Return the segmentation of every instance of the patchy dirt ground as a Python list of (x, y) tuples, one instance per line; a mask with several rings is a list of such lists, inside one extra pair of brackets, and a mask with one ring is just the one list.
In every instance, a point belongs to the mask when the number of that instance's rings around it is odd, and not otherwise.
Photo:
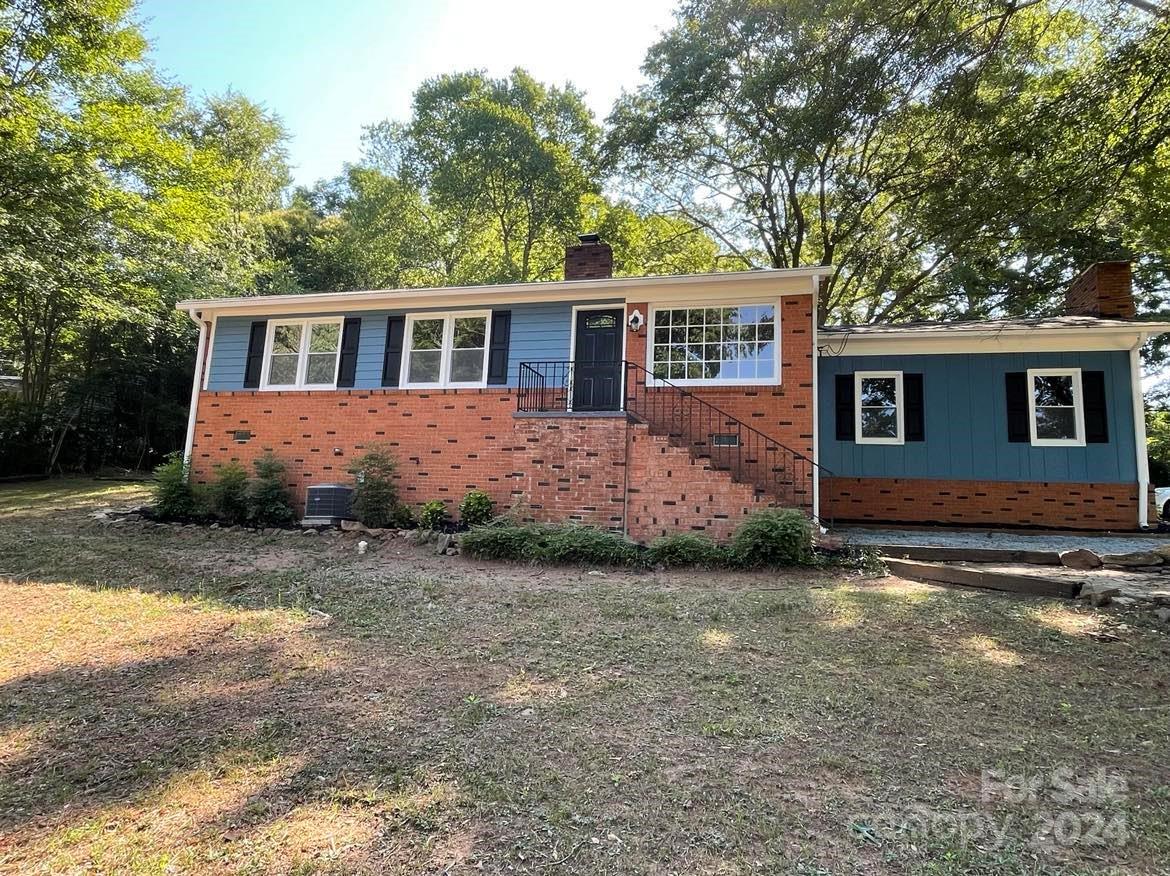
[(352, 540), (100, 525), (86, 515), (96, 503), (130, 501), (137, 488), (75, 482), (0, 491), (0, 869), (25, 873), (1013, 873), (1160, 872), (1170, 857), (1170, 629), (1146, 615), (842, 574), (605, 574), (496, 565), (420, 553), (398, 541), (376, 542), (360, 557)]

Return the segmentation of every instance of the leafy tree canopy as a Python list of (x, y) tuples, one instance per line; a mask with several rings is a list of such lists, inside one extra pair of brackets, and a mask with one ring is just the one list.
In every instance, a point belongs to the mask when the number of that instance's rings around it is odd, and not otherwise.
[(1136, 256), (1139, 239), (1154, 255), (1141, 271), (1147, 293), (1167, 291), (1165, 217), (1133, 214), (1133, 206), (1167, 178), (1165, 145), (1170, 117), (1170, 23), (1117, 5), (1071, 5), (1043, 0), (924, 0), (910, 4), (899, 0), (686, 0), (678, 13), (678, 24), (651, 48), (645, 63), (648, 85), (618, 101), (604, 152), (616, 175), (643, 203), (679, 211), (746, 260), (773, 266), (835, 265), (822, 301), (823, 312), (848, 321), (1034, 310), (1045, 307), (1075, 269), (1099, 258)]

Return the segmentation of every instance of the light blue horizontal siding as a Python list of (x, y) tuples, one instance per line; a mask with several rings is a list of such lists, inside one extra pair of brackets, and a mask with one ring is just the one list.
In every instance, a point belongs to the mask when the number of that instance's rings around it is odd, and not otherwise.
[[(490, 309), (511, 311), (511, 330), (509, 352), (508, 386), (517, 386), (520, 362), (569, 359), (572, 326), (572, 302), (543, 303), (494, 306)], [(256, 320), (280, 318), (279, 313), (266, 317), (220, 317), (217, 322), (209, 368), (208, 389), (224, 391), (242, 389), (251, 322)], [(355, 388), (380, 388), (388, 317), (410, 313), (459, 312), (449, 307), (374, 311), (343, 315), (361, 317), (362, 324), (355, 378)], [(610, 304), (621, 307), (622, 300), (581, 301), (581, 305)], [(337, 316), (337, 313), (320, 313), (307, 316)], [(481, 310), (485, 308), (462, 308), (459, 310)]]
[[(819, 361), (820, 463), (837, 476), (863, 477), (1075, 482), (1133, 482), (1137, 479), (1128, 355), (1125, 351), (1008, 354), (973, 354), (821, 357)], [(1050, 367), (1074, 367), (1105, 372), (1109, 443), (1079, 447), (1039, 447), (1007, 441), (1005, 373)], [(838, 441), (835, 437), (835, 375), (862, 370), (894, 370), (923, 374), (925, 441), (894, 445), (872, 445)]]
[(216, 322), (208, 373), (207, 387), (211, 390), (233, 390), (242, 388), (252, 317), (219, 317)]

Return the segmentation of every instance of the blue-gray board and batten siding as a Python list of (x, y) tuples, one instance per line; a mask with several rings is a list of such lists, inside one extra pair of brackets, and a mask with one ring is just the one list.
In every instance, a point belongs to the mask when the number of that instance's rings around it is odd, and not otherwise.
[[(508, 305), (493, 305), (489, 308), (429, 308), (371, 311), (352, 314), (325, 312), (314, 314), (297, 314), (295, 318), (310, 318), (314, 316), (360, 316), (362, 320), (354, 388), (363, 389), (380, 389), (386, 337), (387, 316), (434, 312), (442, 313), (484, 309), (507, 310), (511, 311), (511, 328), (509, 348), (508, 386), (518, 385), (519, 366), (522, 361), (565, 360), (570, 358), (570, 342), (572, 327), (572, 301)], [(219, 391), (242, 390), (251, 323), (265, 317), (249, 316), (244, 317), (221, 317), (217, 320), (209, 365), (207, 389)], [(578, 303), (582, 305), (611, 304), (622, 307), (623, 301), (602, 300)], [(281, 318), (278, 313), (267, 318)]]
[[(1129, 360), (1125, 351), (997, 354), (992, 353), (821, 357), (819, 361), (820, 463), (834, 475), (846, 477), (913, 478), (998, 481), (1132, 483), (1137, 481)], [(1005, 373), (1058, 366), (1104, 371), (1109, 442), (1075, 447), (1037, 447), (1008, 441)], [(835, 375), (870, 370), (889, 370), (923, 374), (925, 441), (899, 445), (873, 445), (835, 439)]]

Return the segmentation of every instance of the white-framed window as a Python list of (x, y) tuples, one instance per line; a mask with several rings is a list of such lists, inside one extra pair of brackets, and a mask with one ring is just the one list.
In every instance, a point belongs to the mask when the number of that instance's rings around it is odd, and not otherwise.
[(1079, 368), (1028, 369), (1029, 420), (1031, 443), (1035, 446), (1085, 446), (1084, 412), (1081, 373)]
[(340, 353), (343, 321), (341, 317), (269, 320), (262, 374), (261, 387), (273, 389), (335, 389)]
[(855, 442), (862, 444), (904, 444), (904, 406), (903, 375), (902, 371), (859, 371), (854, 373), (855, 425)]
[(776, 302), (712, 306), (652, 307), (649, 337), (649, 368), (655, 377), (681, 385), (742, 384), (779, 383), (780, 352), (779, 347), (778, 306)]
[(487, 369), (487, 353), (490, 329), (490, 311), (442, 314), (409, 314), (406, 321), (401, 384), (408, 387), (423, 388), (454, 387), (478, 387), (486, 385)]

